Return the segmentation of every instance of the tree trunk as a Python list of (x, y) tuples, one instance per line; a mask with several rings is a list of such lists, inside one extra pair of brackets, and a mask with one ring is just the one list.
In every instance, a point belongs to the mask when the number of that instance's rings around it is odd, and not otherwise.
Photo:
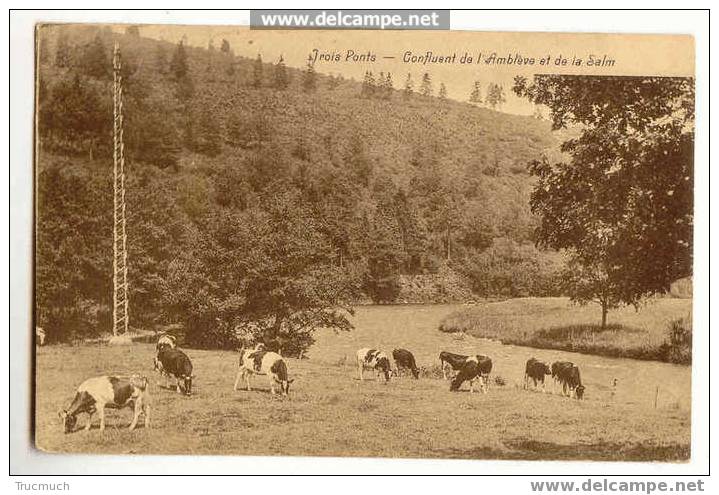
[(451, 258), (451, 241), (450, 228), (451, 227), (447, 226), (447, 232), (446, 236), (447, 240), (447, 260), (449, 261)]
[(601, 301), (602, 311), (602, 320), (601, 327), (603, 331), (606, 327), (607, 320), (608, 306), (607, 301), (602, 300), (604, 301)]

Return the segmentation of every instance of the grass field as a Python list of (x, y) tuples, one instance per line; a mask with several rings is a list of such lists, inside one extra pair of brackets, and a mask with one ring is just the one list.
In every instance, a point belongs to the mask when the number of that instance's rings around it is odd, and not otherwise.
[[(586, 361), (574, 360), (582, 364), (588, 397), (583, 402), (518, 388), (523, 361), (535, 351), (519, 347), (491, 345), (468, 338), (461, 340), (435, 330), (440, 319), (457, 307), (360, 308), (355, 319), (356, 330), (346, 334), (321, 333), (307, 360), (287, 359), (291, 376), (296, 379), (288, 399), (270, 396), (265, 376), (254, 378), (252, 392), (232, 390), (236, 368), (235, 352), (187, 350), (195, 365), (194, 395), (189, 398), (156, 386), (157, 376), (150, 371), (154, 345), (137, 343), (130, 347), (85, 346), (75, 347), (52, 346), (37, 349), (36, 444), (41, 449), (53, 452), (254, 455), (366, 456), (487, 459), (579, 459), (639, 461), (683, 461), (690, 457), (690, 409), (685, 404), (661, 402), (656, 410), (651, 406), (654, 378), (676, 391), (685, 388), (689, 379), (688, 367), (623, 359), (588, 357)], [(507, 386), (493, 386), (488, 394), (450, 393), (447, 381), (431, 378), (394, 380), (388, 385), (358, 379), (347, 353), (361, 342), (390, 350), (398, 340), (414, 350), (420, 365), (431, 365), (436, 348), (467, 352), (471, 349), (489, 353), (495, 361), (496, 375), (506, 379)], [(107, 431), (90, 430), (64, 435), (56, 411), (69, 403), (79, 382), (94, 374), (143, 372), (151, 377), (152, 428), (127, 431), (132, 411), (107, 410)], [(621, 377), (622, 388), (612, 397), (604, 384), (608, 370)], [(84, 416), (77, 425), (84, 426)]]
[(632, 307), (626, 307), (610, 312), (607, 329), (601, 329), (599, 324), (600, 312), (598, 305), (577, 306), (573, 304), (566, 298), (523, 298), (463, 308), (447, 316), (440, 324), (440, 330), (447, 332), (464, 332), (476, 337), (496, 339), (508, 344), (521, 345), (538, 348), (557, 349), (609, 356), (663, 360), (662, 346), (667, 338), (669, 325), (672, 320), (690, 316), (692, 307), (691, 299), (658, 298), (649, 300), (638, 312)]

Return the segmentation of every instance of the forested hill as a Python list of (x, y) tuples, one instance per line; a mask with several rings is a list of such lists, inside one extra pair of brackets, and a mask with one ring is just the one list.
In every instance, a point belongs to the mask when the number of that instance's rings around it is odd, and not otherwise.
[(128, 167), (128, 226), (134, 324), (187, 322), (191, 308), (201, 321), (228, 321), (253, 313), (256, 320), (288, 321), (303, 305), (310, 307), (320, 291), (311, 280), (342, 281), (333, 286), (334, 302), (369, 299), (390, 302), (398, 299), (411, 278), (438, 280), (438, 295), (456, 285), (479, 296), (549, 294), (555, 292), (556, 254), (537, 252), (532, 239), (535, 222), (527, 205), (532, 183), (526, 165), (555, 144), (547, 121), (507, 114), (439, 96), (440, 82), (416, 75), (410, 90), (406, 84), (407, 74), (370, 74), (361, 82), (315, 72), (314, 68), (292, 69), (277, 60), (252, 60), (235, 56), (228, 42), (201, 49), (141, 37), (141, 29), (129, 28), (125, 34), (84, 26), (46, 26), (39, 29), (39, 141), (37, 269), (39, 321), (57, 329), (58, 338), (67, 331), (92, 333), (105, 325), (111, 293), (112, 45), (120, 42), (125, 92), (125, 138)]

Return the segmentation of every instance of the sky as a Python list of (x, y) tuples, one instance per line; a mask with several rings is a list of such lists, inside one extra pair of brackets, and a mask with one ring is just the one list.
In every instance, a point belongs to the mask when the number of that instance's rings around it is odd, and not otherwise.
[[(410, 72), (417, 88), (424, 72), (430, 73), (436, 95), (441, 82), (445, 84), (449, 98), (467, 102), (475, 81), (479, 80), (484, 97), (489, 82), (503, 85), (507, 101), (500, 111), (530, 116), (535, 110), (534, 104), (515, 96), (511, 90), (515, 76), (520, 75), (530, 78), (538, 73), (644, 76), (651, 75), (676, 76), (694, 76), (694, 41), (691, 36), (679, 35), (588, 33), (442, 31), (299, 30), (251, 30), (245, 26), (155, 24), (140, 26), (141, 36), (163, 40), (175, 43), (184, 38), (190, 46), (207, 47), (211, 42), (218, 50), (223, 39), (227, 39), (236, 55), (254, 59), (259, 53), (265, 62), (274, 63), (282, 56), (289, 67), (304, 68), (311, 53), (324, 54), (315, 64), (316, 72), (361, 80), (366, 71), (392, 73), (395, 88), (400, 89)], [(435, 56), (454, 57), (454, 63), (422, 65), (404, 58), (407, 53), (422, 56), (429, 51)], [(497, 58), (521, 59), (526, 62), (509, 64), (485, 63), (492, 54)], [(596, 60), (612, 60), (612, 65), (587, 64), (591, 56)], [(472, 57), (472, 63), (459, 63), (465, 53)], [(123, 31), (126, 26), (114, 25), (114, 30)]]
[[(449, 98), (467, 102), (475, 81), (479, 79), (483, 98), (489, 83), (503, 84), (507, 101), (501, 110), (508, 113), (531, 115), (534, 111), (534, 105), (513, 95), (511, 89), (516, 70), (488, 70), (474, 64), (442, 64), (424, 65), (417, 63), (406, 63), (402, 60), (406, 52), (424, 56), (428, 50), (434, 55), (455, 56), (454, 60), (459, 61), (463, 54), (476, 52), (478, 48), (465, 42), (448, 43), (446, 38), (433, 36), (428, 39), (423, 39), (397, 31), (368, 34), (364, 32), (350, 31), (263, 31), (234, 27), (167, 26), (155, 25), (140, 27), (141, 36), (169, 41), (175, 43), (184, 37), (190, 46), (207, 47), (211, 41), (218, 50), (223, 39), (227, 39), (236, 55), (254, 59), (260, 54), (264, 62), (275, 63), (281, 55), (288, 67), (305, 68), (309, 54), (316, 55), (315, 71), (325, 74), (337, 74), (360, 81), (368, 70), (375, 74), (391, 72), (396, 90), (402, 88), (408, 73), (412, 74), (415, 90), (419, 88), (423, 72), (429, 72), (432, 78), (434, 93), (438, 93), (440, 82), (445, 84)], [(356, 58), (347, 59), (349, 52), (356, 54)], [(370, 61), (370, 54), (374, 54), (374, 61)], [(337, 55), (341, 60), (335, 61)]]

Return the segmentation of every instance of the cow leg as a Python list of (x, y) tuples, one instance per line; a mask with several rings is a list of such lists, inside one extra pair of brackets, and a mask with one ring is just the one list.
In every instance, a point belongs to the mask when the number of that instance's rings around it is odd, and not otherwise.
[(137, 399), (134, 404), (133, 413), (133, 419), (129, 427), (129, 430), (134, 430), (137, 424), (140, 412), (142, 408), (141, 400)]
[(358, 376), (360, 381), (363, 381), (363, 365), (362, 363), (358, 363)]
[(237, 391), (240, 380), (241, 380), (242, 372), (241, 370), (238, 370), (234, 384), (233, 390), (236, 391)]
[(177, 393), (182, 393), (182, 391), (180, 383), (180, 378), (178, 377), (176, 377), (176, 389)]
[(268, 374), (270, 386), (270, 390), (272, 395), (276, 395), (275, 384), (276, 379), (274, 378), (276, 377), (271, 374)]
[(92, 412), (88, 412), (87, 422), (84, 429), (86, 430), (84, 431), (89, 431), (91, 427), (93, 413)]
[(246, 387), (247, 391), (251, 391), (252, 390), (250, 382), (250, 373), (245, 370), (244, 373), (244, 375), (246, 383)]
[(485, 394), (487, 393), (488, 383), (488, 377), (480, 377), (481, 389), (483, 394)]
[(441, 362), (441, 366), (443, 378), (445, 380), (447, 380), (447, 374), (446, 367), (444, 362)]
[(142, 410), (143, 408), (144, 416), (144, 425), (146, 429), (150, 429), (150, 406), (143, 401)]
[(100, 431), (104, 431), (105, 427), (105, 418), (104, 405), (100, 405), (98, 402), (97, 407), (97, 412), (99, 416), (100, 420)]
[(545, 394), (546, 394), (546, 381), (544, 380), (542, 380), (542, 393)]

